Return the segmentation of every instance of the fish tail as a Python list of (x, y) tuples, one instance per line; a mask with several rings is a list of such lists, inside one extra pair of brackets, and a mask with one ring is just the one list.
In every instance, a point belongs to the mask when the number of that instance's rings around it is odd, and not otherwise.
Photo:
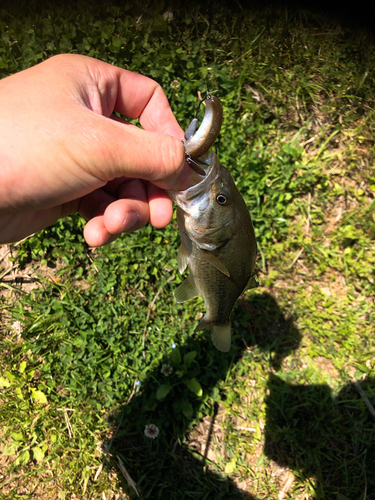
[(209, 322), (203, 317), (198, 325), (195, 330), (195, 332), (206, 330), (211, 330), (211, 336), (214, 346), (219, 350), (223, 352), (227, 352), (230, 350), (231, 342), (231, 322), (221, 325), (215, 325)]
[(221, 325), (213, 325), (212, 328), (211, 335), (214, 346), (219, 350), (223, 352), (227, 352), (230, 350), (231, 342), (231, 323), (230, 320), (227, 324)]

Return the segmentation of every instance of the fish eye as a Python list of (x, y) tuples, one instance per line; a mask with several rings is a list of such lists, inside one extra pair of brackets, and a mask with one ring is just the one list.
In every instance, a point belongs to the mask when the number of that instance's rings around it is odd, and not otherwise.
[(220, 205), (226, 205), (228, 202), (228, 200), (226, 196), (222, 194), (218, 194), (216, 198), (217, 203)]

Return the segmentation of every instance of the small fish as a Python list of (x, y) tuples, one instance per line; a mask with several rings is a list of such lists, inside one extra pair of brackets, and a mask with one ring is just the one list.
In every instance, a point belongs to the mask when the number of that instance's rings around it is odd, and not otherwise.
[(205, 158), (205, 164), (210, 166), (200, 182), (183, 191), (169, 191), (170, 198), (177, 204), (177, 220), (182, 240), (178, 255), (178, 267), (181, 274), (188, 266), (190, 274), (175, 291), (175, 300), (180, 303), (187, 301), (199, 295), (203, 297), (207, 311), (194, 331), (210, 329), (213, 343), (219, 351), (228, 352), (231, 344), (231, 327), (230, 314), (237, 299), (246, 288), (256, 286), (254, 272), (257, 249), (254, 231), (249, 211), (228, 170), (221, 165), (215, 152), (209, 152)]

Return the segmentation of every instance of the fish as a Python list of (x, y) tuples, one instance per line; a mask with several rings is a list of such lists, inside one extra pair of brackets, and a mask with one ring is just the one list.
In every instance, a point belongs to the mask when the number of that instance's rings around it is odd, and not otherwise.
[(223, 352), (229, 352), (231, 344), (231, 323), (230, 316), (236, 300), (247, 289), (258, 285), (254, 274), (257, 251), (257, 245), (253, 225), (248, 208), (230, 173), (220, 162), (216, 153), (211, 151), (205, 154), (204, 163), (207, 168), (198, 183), (182, 191), (168, 191), (169, 196), (177, 205), (177, 221), (181, 237), (181, 243), (178, 253), (178, 269), (181, 274), (188, 267), (190, 274), (175, 291), (174, 296), (177, 303), (181, 303), (199, 296), (203, 298), (207, 311), (194, 331), (210, 330), (214, 347)]

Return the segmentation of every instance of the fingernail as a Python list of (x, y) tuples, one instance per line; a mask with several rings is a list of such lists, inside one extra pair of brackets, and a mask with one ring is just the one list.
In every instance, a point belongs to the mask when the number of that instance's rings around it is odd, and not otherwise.
[(135, 227), (139, 220), (139, 215), (137, 212), (133, 211), (129, 211), (126, 215), (123, 223), (121, 228), (121, 232), (128, 231), (130, 231)]

